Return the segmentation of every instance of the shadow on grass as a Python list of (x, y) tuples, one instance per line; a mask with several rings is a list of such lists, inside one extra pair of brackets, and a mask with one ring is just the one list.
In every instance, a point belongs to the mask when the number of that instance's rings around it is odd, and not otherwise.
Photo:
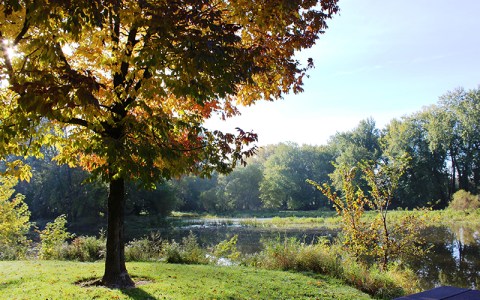
[(11, 285), (17, 285), (22, 283), (23, 282), (19, 279), (12, 279), (14, 280), (3, 281), (5, 282), (0, 282), (0, 290), (2, 290), (9, 287)]
[[(155, 282), (150, 278), (131, 276), (135, 283), (135, 287), (131, 288), (123, 289), (118, 289), (121, 293), (133, 299), (138, 300), (157, 299), (155, 297), (142, 289), (141, 286), (147, 284)], [(85, 278), (74, 283), (82, 287), (90, 287), (94, 286), (101, 287), (105, 287), (101, 282), (101, 278), (95, 277), (88, 277), (90, 278)]]
[(138, 287), (134, 287), (136, 288), (125, 289), (119, 290), (123, 293), (122, 294), (129, 296), (132, 299), (139, 300), (143, 300), (152, 299), (152, 300), (156, 299), (154, 296), (145, 291), (142, 288)]
[(143, 277), (132, 276), (132, 280), (133, 279), (135, 283), (135, 287), (133, 288), (124, 289), (120, 289), (121, 293), (128, 296), (132, 299), (139, 300), (156, 299), (154, 296), (145, 291), (141, 288), (142, 285), (149, 284), (154, 282), (153, 279), (149, 278)]

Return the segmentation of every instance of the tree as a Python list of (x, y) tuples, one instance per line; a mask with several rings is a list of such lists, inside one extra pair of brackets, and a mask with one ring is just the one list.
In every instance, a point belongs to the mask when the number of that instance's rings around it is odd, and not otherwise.
[[(235, 104), (249, 105), (260, 99), (274, 100), (291, 91), (302, 92), (302, 80), (312, 61), (305, 68), (293, 57), (296, 51), (312, 46), (326, 27), (326, 20), (338, 11), (337, 0), (253, 1), (238, 0), (220, 1), (197, 0), (155, 1), (108, 0), (80, 1), (2, 0), (0, 23), (0, 43), (2, 92), (1, 96), (2, 106), (0, 139), (7, 145), (0, 154), (11, 153), (19, 154), (36, 153), (42, 144), (55, 144), (59, 150), (57, 161), (83, 167), (109, 184), (107, 250), (103, 284), (112, 287), (134, 286), (125, 266), (123, 231), (125, 199), (125, 180), (139, 180), (146, 184), (188, 173), (207, 175), (214, 171), (227, 172), (255, 151), (244, 146), (256, 140), (256, 135), (239, 129), (238, 135), (208, 130), (204, 125), (204, 120), (216, 114), (229, 117), (238, 113)], [(58, 128), (66, 132), (66, 136), (48, 134)]]
[[(394, 194), (398, 186), (400, 179), (407, 168), (410, 158), (406, 153), (400, 157), (395, 158), (383, 156), (377, 163), (363, 163), (362, 167), (365, 179), (371, 190), (370, 192), (371, 198), (367, 200), (367, 204), (372, 210), (376, 211), (376, 217), (370, 226), (371, 231), (373, 231), (371, 236), (374, 240), (374, 246), (372, 250), (373, 255), (380, 263), (381, 270), (387, 270), (388, 264), (392, 257), (406, 253), (416, 253), (421, 251), (417, 246), (418, 240), (418, 231), (410, 229), (420, 229), (419, 227), (411, 226), (417, 224), (414, 219), (407, 219), (412, 222), (402, 222), (400, 226), (394, 226), (394, 228), (389, 228), (388, 214), (394, 199)], [(410, 250), (405, 249), (409, 246)]]
[(254, 210), (259, 209), (262, 205), (259, 196), (259, 185), (263, 177), (261, 164), (253, 162), (249, 162), (247, 166), (239, 166), (227, 175), (221, 175), (217, 177), (214, 185), (200, 194), (200, 199), (204, 209), (208, 211), (220, 212), (240, 210)]
[(333, 190), (332, 186), (326, 183), (321, 184), (309, 179), (306, 181), (324, 194), (333, 205), (338, 215), (342, 217), (342, 223), (343, 243), (348, 252), (352, 253), (355, 257), (359, 258), (360, 256), (368, 254), (373, 245), (372, 235), (373, 231), (369, 228), (367, 222), (362, 217), (367, 206), (368, 199), (366, 197), (364, 192), (355, 183), (355, 179), (357, 171), (357, 167), (350, 167), (344, 164), (336, 167), (338, 172), (342, 177), (342, 195)]
[(275, 149), (274, 153), (267, 158), (264, 167), (264, 176), (259, 188), (260, 190), (260, 197), (263, 203), (266, 208), (295, 209), (294, 204), (296, 194), (300, 188), (296, 183), (294, 178), (295, 168), (296, 166), (291, 162), (295, 160), (298, 153), (298, 146), (295, 144), (279, 144)]
[[(26, 202), (32, 212), (32, 219), (53, 219), (59, 215), (65, 214), (70, 222), (87, 219), (96, 225), (100, 219), (100, 212), (104, 213), (106, 211), (105, 200), (107, 193), (107, 186), (99, 180), (95, 180), (87, 184), (84, 183), (90, 178), (87, 172), (78, 167), (72, 168), (66, 165), (59, 165), (51, 159), (57, 155), (55, 149), (45, 147), (41, 149), (42, 158), (29, 158), (25, 162), (31, 169), (31, 178), (29, 182), (22, 181), (17, 184), (15, 188), (16, 191), (26, 196)], [(91, 212), (98, 212), (97, 214)]]
[(427, 120), (425, 116), (425, 112), (421, 111), (410, 116), (404, 117), (400, 120), (392, 120), (385, 128), (381, 141), (383, 152), (385, 156), (396, 157), (400, 157), (406, 154), (411, 158), (409, 165), (404, 174), (399, 180), (396, 196), (397, 196), (396, 202), (392, 203), (392, 208), (399, 206), (405, 208), (412, 208), (425, 206), (429, 203), (435, 203), (440, 199), (440, 205), (444, 207), (448, 202), (448, 173), (445, 166), (446, 152), (439, 149), (435, 150), (430, 149), (425, 126)]
[(306, 179), (311, 178), (315, 178), (323, 181), (328, 180), (328, 174), (334, 171), (331, 162), (334, 158), (327, 147), (299, 146), (295, 144), (280, 144), (275, 149), (274, 153), (268, 157), (265, 163), (264, 173), (264, 177), (260, 185), (260, 197), (266, 207), (298, 210), (301, 209), (305, 210), (318, 209), (322, 201), (322, 195), (318, 195), (315, 190), (310, 184), (306, 183)]
[[(356, 166), (359, 162), (372, 160), (375, 161), (379, 158), (381, 151), (379, 140), (380, 136), (380, 131), (376, 128), (375, 121), (371, 118), (369, 118), (361, 121), (356, 128), (348, 132), (338, 133), (330, 139), (328, 145), (333, 149), (336, 165), (345, 165), (350, 168)], [(343, 186), (343, 176), (340, 172), (342, 168), (335, 168), (331, 175), (332, 180), (335, 187), (340, 190)], [(364, 190), (368, 186), (358, 173), (357, 177), (353, 179)]]
[(126, 186), (126, 201), (127, 213), (135, 215), (139, 215), (143, 213), (146, 213), (158, 216), (167, 216), (178, 204), (178, 200), (175, 196), (171, 180), (162, 184), (157, 184), (153, 190), (142, 189), (139, 184), (129, 183)]
[(257, 210), (261, 208), (262, 204), (259, 197), (259, 186), (263, 176), (263, 167), (258, 163), (250, 163), (244, 167), (237, 167), (232, 173), (219, 179), (225, 182), (224, 187), (224, 196), (233, 200), (236, 210)]
[(476, 192), (480, 185), (480, 132), (478, 126), (480, 123), (480, 89), (474, 89), (467, 91), (461, 87), (455, 90), (448, 92), (440, 97), (439, 104), (429, 108), (427, 117), (428, 121), (426, 125), (429, 143), (431, 150), (441, 150), (447, 153), (451, 170), (450, 174), (451, 182), (449, 193), (449, 197), (458, 189)]
[(214, 173), (208, 178), (200, 178), (196, 176), (185, 176), (178, 180), (174, 180), (174, 185), (175, 193), (179, 203), (177, 209), (184, 211), (205, 211), (207, 208), (204, 203), (202, 203), (200, 195), (207, 190), (215, 188), (217, 184), (218, 178), (218, 174)]

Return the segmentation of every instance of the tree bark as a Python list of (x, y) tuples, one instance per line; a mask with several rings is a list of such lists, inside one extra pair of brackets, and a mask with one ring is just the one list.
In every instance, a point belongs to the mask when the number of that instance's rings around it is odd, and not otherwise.
[(124, 219), (125, 201), (125, 183), (123, 178), (116, 179), (111, 179), (109, 186), (109, 191), (107, 211), (108, 219), (107, 238), (106, 253), (105, 272), (102, 280), (102, 284), (111, 288), (125, 288), (134, 287), (134, 283), (128, 273), (125, 265), (124, 242)]

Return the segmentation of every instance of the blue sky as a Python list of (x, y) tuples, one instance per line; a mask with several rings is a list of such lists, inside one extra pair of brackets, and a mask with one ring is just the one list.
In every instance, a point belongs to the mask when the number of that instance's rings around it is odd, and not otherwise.
[(253, 106), (241, 109), (242, 115), (225, 121), (212, 120), (207, 123), (209, 127), (230, 131), (237, 127), (247, 130), (252, 130), (259, 134), (259, 145), (273, 144), (290, 141), (300, 144), (320, 145), (326, 143), (329, 137), (336, 133), (353, 129), (360, 120), (371, 117), (377, 122), (377, 127), (382, 128), (392, 119), (418, 111), (423, 107), (436, 103), (441, 95), (458, 87), (469, 89), (476, 88), (480, 85), (480, 0), (415, 0), (393, 1), (367, 0), (339, 0), (341, 12), (328, 23), (329, 27), (314, 47), (298, 54), (298, 58), (304, 63), (308, 57), (314, 58), (315, 68), (309, 72), (310, 78), (306, 79), (303, 94), (287, 95), (281, 100), (273, 102), (259, 102)]

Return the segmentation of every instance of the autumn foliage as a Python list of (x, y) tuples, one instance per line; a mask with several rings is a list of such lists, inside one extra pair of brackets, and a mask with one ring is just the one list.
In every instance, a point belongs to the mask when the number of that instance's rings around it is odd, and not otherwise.
[[(426, 219), (425, 210), (410, 213), (396, 219), (391, 219), (389, 212), (399, 180), (407, 168), (409, 159), (406, 155), (395, 159), (387, 159), (374, 163), (363, 162), (351, 168), (345, 165), (336, 166), (342, 176), (343, 187), (340, 194), (336, 192), (327, 184), (320, 185), (310, 180), (308, 181), (324, 194), (332, 203), (337, 212), (342, 218), (342, 240), (344, 248), (360, 261), (368, 262), (373, 260), (382, 271), (386, 271), (391, 263), (410, 256), (421, 256), (427, 251), (424, 238), (419, 235), (426, 226)], [(354, 184), (354, 179), (359, 169), (362, 173), (368, 185), (369, 191), (364, 191)], [(370, 215), (365, 214), (367, 210), (371, 211)]]

